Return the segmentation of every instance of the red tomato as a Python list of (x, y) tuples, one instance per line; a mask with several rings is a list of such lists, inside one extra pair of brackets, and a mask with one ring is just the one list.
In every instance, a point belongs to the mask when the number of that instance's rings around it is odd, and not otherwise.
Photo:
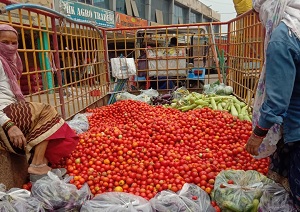
[[(66, 167), (69, 175), (74, 176), (74, 180), (69, 181), (79, 188), (85, 183), (89, 185), (92, 193), (96, 194), (116, 190), (132, 193), (150, 199), (159, 191), (169, 189), (176, 191), (180, 190), (185, 183), (193, 183), (199, 186), (208, 193), (212, 191), (217, 174), (222, 170), (231, 169), (256, 170), (264, 174), (268, 171), (269, 159), (254, 160), (245, 150), (244, 146), (251, 133), (252, 127), (250, 122), (242, 121), (232, 117), (229, 113), (221, 111), (214, 111), (208, 108), (193, 110), (183, 113), (178, 110), (159, 106), (152, 106), (145, 103), (129, 100), (119, 101), (114, 104), (93, 109), (86, 110), (94, 115), (88, 117), (90, 129), (86, 132), (79, 135), (79, 142), (76, 148), (69, 157), (63, 159), (54, 167)], [(220, 209), (215, 206), (216, 211)]]

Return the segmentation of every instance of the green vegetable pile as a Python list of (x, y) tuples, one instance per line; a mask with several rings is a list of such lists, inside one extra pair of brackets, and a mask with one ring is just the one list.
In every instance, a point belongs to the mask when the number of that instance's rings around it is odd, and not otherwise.
[(238, 117), (240, 120), (244, 120), (251, 121), (252, 117), (250, 109), (245, 103), (238, 100), (235, 96), (231, 95), (227, 96), (223, 96), (214, 94), (207, 94), (209, 95), (193, 92), (179, 99), (173, 99), (171, 104), (170, 107), (178, 109), (184, 112), (189, 110), (201, 108), (206, 107), (208, 107), (214, 110), (228, 111), (230, 113), (234, 116)]
[(258, 172), (250, 170), (249, 171), (237, 170), (227, 170), (219, 173), (219, 174), (216, 178), (215, 184), (215, 188), (212, 196), (219, 206), (224, 212), (257, 212), (260, 200), (265, 186), (273, 183), (274, 182)]

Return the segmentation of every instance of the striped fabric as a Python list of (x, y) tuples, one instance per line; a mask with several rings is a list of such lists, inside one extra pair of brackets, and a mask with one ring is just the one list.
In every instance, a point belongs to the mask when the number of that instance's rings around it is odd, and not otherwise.
[(65, 123), (63, 119), (59, 116), (55, 109), (51, 106), (43, 103), (27, 102), (18, 102), (20, 103), (15, 103), (8, 106), (3, 110), (6, 115), (18, 126), (25, 136), (27, 141), (26, 150), (20, 149), (16, 147), (9, 141), (8, 136), (1, 127), (0, 130), (0, 149), (11, 152), (17, 154), (26, 154), (28, 160), (31, 155), (30, 153), (33, 147), (45, 140), (52, 135)]

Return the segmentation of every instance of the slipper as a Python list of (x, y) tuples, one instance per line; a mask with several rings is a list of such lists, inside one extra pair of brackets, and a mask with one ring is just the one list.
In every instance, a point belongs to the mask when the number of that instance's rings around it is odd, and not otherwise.
[(52, 169), (51, 172), (52, 172), (59, 176), (60, 177), (64, 177), (62, 176), (66, 175), (67, 171), (65, 168), (55, 168), (57, 169)]
[[(64, 168), (58, 168), (56, 169), (52, 169), (51, 172), (52, 172), (58, 176), (60, 178), (62, 178), (65, 174), (66, 176), (67, 170)], [(48, 176), (48, 174), (40, 174), (42, 175), (34, 174), (30, 174), (30, 181), (32, 182), (36, 182), (38, 180), (43, 178), (44, 177)]]
[(45, 174), (40, 174), (42, 175), (34, 174), (30, 174), (30, 182), (34, 183), (35, 182), (38, 180), (43, 179), (41, 178), (46, 177), (49, 175)]

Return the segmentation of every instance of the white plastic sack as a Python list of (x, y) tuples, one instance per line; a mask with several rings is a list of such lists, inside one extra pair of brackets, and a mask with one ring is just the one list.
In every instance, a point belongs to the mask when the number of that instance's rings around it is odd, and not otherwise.
[(45, 203), (45, 208), (48, 210), (56, 210), (67, 211), (72, 209), (76, 209), (80, 208), (83, 203), (91, 197), (91, 193), (86, 183), (79, 191), (75, 185), (67, 183), (70, 179), (70, 176), (62, 180), (56, 175), (52, 172), (48, 171), (48, 176), (44, 177), (33, 184), (31, 191), (32, 191), (32, 196)]
[(151, 97), (155, 97), (159, 96), (159, 92), (158, 91), (151, 88), (152, 89), (145, 90), (141, 90), (141, 94), (147, 95), (147, 96)]
[(116, 95), (116, 99), (117, 101), (126, 100), (134, 100), (136, 99), (136, 95), (134, 95), (130, 93), (126, 92), (121, 92), (123, 93), (119, 93)]
[(155, 197), (150, 200), (152, 207), (158, 212), (199, 212), (213, 212), (215, 211), (210, 202), (210, 198), (206, 192), (196, 185), (192, 184), (185, 183), (181, 190), (179, 192), (175, 193), (169, 190), (165, 190), (157, 193)]
[(189, 94), (189, 92), (186, 87), (179, 87), (181, 88), (177, 88), (173, 93), (173, 97), (174, 99), (178, 99), (178, 100), (183, 98)]
[(151, 97), (155, 97), (159, 96), (159, 94), (157, 90), (151, 89), (147, 89), (149, 90), (141, 90), (141, 94), (137, 95), (132, 94), (127, 92), (118, 93), (116, 96), (116, 100), (118, 101), (125, 100), (134, 100), (144, 102), (150, 104), (151, 102)]
[(0, 183), (0, 193), (1, 191), (4, 192), (6, 191), (6, 186), (2, 183)]
[[(15, 212), (13, 211), (20, 212), (18, 211), (22, 212), (22, 210), (18, 210), (15, 208), (13, 206), (14, 203), (19, 201), (26, 202), (30, 199), (30, 193), (28, 190), (16, 188), (13, 188), (6, 192), (5, 190), (5, 186), (2, 184), (0, 184), (0, 212)], [(20, 207), (23, 208), (25, 207)]]
[(96, 196), (95, 198), (89, 201), (85, 202), (81, 209), (81, 212), (101, 211), (102, 212), (154, 212), (149, 202), (145, 199), (139, 196), (134, 195), (132, 194), (121, 192), (108, 192)]
[(0, 199), (1, 201), (5, 200), (10, 201), (19, 200), (26, 201), (30, 196), (30, 192), (28, 190), (16, 188), (13, 188), (8, 191), (9, 192), (1, 191), (0, 192)]
[(12, 206), (9, 201), (5, 200), (6, 201), (0, 201), (0, 212), (19, 212), (15, 210)]
[(151, 97), (147, 96), (149, 95), (143, 94), (139, 94), (141, 95), (136, 96), (135, 100), (138, 101), (144, 102), (148, 104), (152, 103), (151, 102)]
[(275, 183), (267, 186), (266, 186), (262, 196), (260, 200), (258, 212), (297, 212), (293, 205), (292, 200), (289, 195), (289, 193), (279, 184)]
[(44, 205), (44, 203), (43, 203), (37, 199), (33, 197), (31, 197), (26, 201), (18, 200), (13, 202), (13, 204), (12, 204), (14, 209), (19, 212), (45, 212)]
[(166, 49), (147, 49), (147, 55), (148, 67), (149, 69), (148, 74), (150, 77), (155, 76), (185, 76), (187, 75), (186, 64), (186, 58), (185, 60), (186, 52), (186, 48), (174, 47)]
[(72, 120), (66, 122), (70, 127), (71, 129), (75, 130), (77, 134), (80, 134), (87, 131), (89, 128), (89, 124), (88, 119), (87, 117), (91, 114), (85, 113), (83, 114), (81, 113), (77, 114), (76, 114)]
[(136, 75), (136, 68), (135, 63), (133, 58), (111, 58), (112, 76), (118, 79), (127, 79), (131, 76), (132, 76)]

